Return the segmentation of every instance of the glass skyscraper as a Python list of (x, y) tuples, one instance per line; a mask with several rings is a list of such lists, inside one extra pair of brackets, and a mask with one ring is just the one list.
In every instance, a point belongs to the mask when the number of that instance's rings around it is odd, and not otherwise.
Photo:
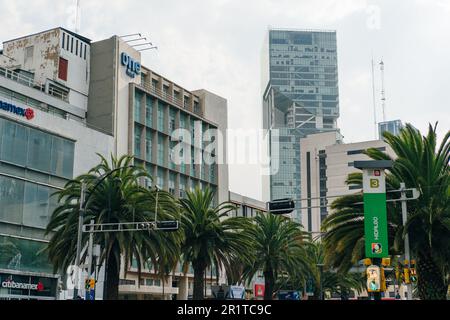
[[(295, 200), (301, 199), (300, 184), (302, 174), (300, 170), (300, 139), (310, 134), (321, 132), (337, 130), (337, 119), (339, 115), (339, 99), (338, 76), (337, 44), (335, 31), (295, 30), (271, 29), (265, 42), (262, 55), (263, 124), (265, 129), (269, 129), (271, 136), (269, 150), (273, 164), (277, 161), (273, 158), (278, 155), (278, 171), (270, 177), (270, 199), (291, 198)], [(294, 220), (301, 221), (300, 210), (296, 210), (293, 215)], [(275, 138), (273, 129), (278, 129), (279, 136)]]

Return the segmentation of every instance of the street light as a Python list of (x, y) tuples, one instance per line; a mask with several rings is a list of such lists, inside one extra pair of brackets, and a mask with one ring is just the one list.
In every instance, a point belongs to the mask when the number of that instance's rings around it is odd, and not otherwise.
[(79, 220), (78, 227), (77, 244), (77, 248), (76, 259), (75, 263), (78, 269), (75, 275), (76, 277), (73, 299), (77, 299), (78, 295), (78, 288), (79, 282), (78, 275), (80, 267), (81, 252), (82, 232), (82, 228), (84, 220), (84, 213), (87, 208), (88, 201), (98, 186), (108, 177), (115, 172), (124, 169), (131, 168), (135, 168), (135, 166), (127, 166), (123, 167), (117, 168), (102, 176), (97, 178), (100, 179), (92, 189), (90, 193), (86, 199), (85, 198), (86, 182), (81, 182), (81, 192), (80, 201)]

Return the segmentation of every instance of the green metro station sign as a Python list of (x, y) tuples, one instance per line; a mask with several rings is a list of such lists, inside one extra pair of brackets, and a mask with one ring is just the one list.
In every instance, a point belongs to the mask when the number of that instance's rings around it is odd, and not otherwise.
[(387, 209), (386, 206), (386, 196), (385, 169), (392, 167), (392, 161), (355, 161), (355, 167), (364, 171), (363, 172), (364, 211), (365, 229), (365, 252), (367, 258), (384, 258), (389, 256), (388, 247)]

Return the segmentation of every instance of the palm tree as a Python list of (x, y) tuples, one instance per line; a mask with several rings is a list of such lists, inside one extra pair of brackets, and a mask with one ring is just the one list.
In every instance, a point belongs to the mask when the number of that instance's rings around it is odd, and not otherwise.
[(181, 211), (181, 227), (183, 235), (183, 240), (181, 248), (184, 267), (191, 263), (194, 270), (194, 279), (193, 300), (204, 300), (204, 284), (203, 279), (206, 269), (215, 265), (217, 275), (224, 267), (226, 271), (231, 268), (232, 262), (238, 259), (248, 260), (251, 252), (247, 249), (251, 247), (251, 239), (241, 232), (249, 227), (249, 222), (246, 218), (238, 217), (228, 218), (228, 213), (236, 208), (232, 203), (225, 202), (217, 206), (213, 206), (215, 194), (211, 189), (207, 188), (203, 191), (198, 188), (191, 192), (187, 192), (187, 198), (179, 200)]
[(327, 291), (333, 294), (333, 293), (341, 295), (341, 297), (346, 298), (353, 289), (361, 292), (364, 287), (364, 279), (362, 274), (333, 270), (329, 265), (325, 264), (325, 249), (322, 242), (315, 242), (306, 248), (309, 264), (309, 275), (310, 279), (313, 279), (314, 287), (314, 299), (320, 298), (320, 290), (322, 294)]
[(244, 270), (243, 278), (250, 282), (258, 271), (263, 270), (265, 282), (265, 289), (264, 300), (272, 300), (276, 282), (283, 273), (288, 276), (298, 273), (301, 269), (306, 270), (307, 266), (307, 262), (305, 258), (305, 253), (304, 246), (309, 237), (302, 229), (301, 225), (292, 221), (291, 219), (278, 215), (258, 213), (252, 220), (253, 224), (246, 232), (253, 241), (254, 259)]
[[(64, 271), (75, 262), (81, 187), (83, 182), (86, 186), (86, 200), (84, 218), (84, 225), (92, 219), (98, 224), (109, 223), (124, 223), (153, 221), (155, 205), (155, 191), (140, 186), (140, 180), (151, 178), (143, 167), (131, 165), (133, 158), (129, 156), (124, 156), (118, 159), (111, 157), (111, 164), (104, 157), (100, 156), (101, 160), (100, 164), (92, 169), (88, 173), (68, 182), (63, 190), (56, 193), (60, 205), (54, 210), (47, 228), (47, 234), (51, 234), (51, 239), (46, 249), (55, 271)], [(125, 271), (133, 257), (137, 260), (139, 275), (142, 263), (151, 260), (157, 266), (160, 257), (177, 256), (178, 252), (176, 236), (157, 232), (120, 232), (98, 233), (94, 234), (94, 243), (99, 244), (101, 248), (100, 264), (106, 264), (105, 299), (118, 300), (118, 293), (121, 257), (125, 260)], [(173, 213), (177, 213), (177, 208), (169, 194), (159, 191), (158, 216), (162, 218), (171, 218)], [(82, 242), (82, 248), (88, 243), (88, 235), (83, 233)], [(86, 254), (81, 260), (86, 260)]]
[[(446, 294), (449, 281), (450, 255), (450, 172), (449, 168), (450, 146), (450, 131), (446, 134), (439, 148), (437, 148), (436, 126), (430, 126), (426, 136), (422, 136), (420, 132), (408, 123), (398, 137), (388, 133), (384, 133), (384, 138), (396, 154), (395, 160), (385, 153), (374, 149), (367, 150), (366, 154), (375, 160), (394, 160), (394, 165), (387, 175), (387, 189), (399, 189), (401, 181), (405, 183), (407, 188), (416, 188), (422, 193), (418, 200), (408, 202), (408, 209), (409, 215), (405, 229), (401, 222), (401, 211), (398, 205), (388, 205), (389, 241), (392, 254), (397, 254), (404, 252), (403, 241), (405, 234), (409, 234), (412, 255), (417, 258), (418, 290), (420, 299), (446, 299)], [(343, 197), (335, 201), (332, 206), (334, 213), (327, 218), (323, 225), (326, 232), (325, 243), (328, 261), (341, 269), (348, 269), (356, 262), (364, 257), (364, 218), (362, 206), (356, 204), (362, 202), (362, 193)], [(349, 177), (349, 182), (362, 184), (362, 174), (354, 174)]]

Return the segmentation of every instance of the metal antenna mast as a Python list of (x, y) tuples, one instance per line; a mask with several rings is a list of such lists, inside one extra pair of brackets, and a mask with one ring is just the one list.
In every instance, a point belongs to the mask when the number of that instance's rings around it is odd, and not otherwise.
[(80, 30), (80, 0), (77, 0), (76, 5), (76, 14), (75, 29), (75, 33), (77, 33), (78, 34)]
[(375, 137), (373, 138), (377, 139), (377, 123), (376, 106), (376, 102), (375, 83), (374, 67), (374, 63), (373, 54), (372, 56), (372, 81), (373, 99), (373, 103), (374, 121), (374, 131)]
[(383, 59), (380, 63), (381, 77), (381, 82), (382, 86), (381, 95), (382, 106), (383, 116), (383, 121), (386, 121), (386, 101), (385, 84), (384, 70), (385, 70)]

